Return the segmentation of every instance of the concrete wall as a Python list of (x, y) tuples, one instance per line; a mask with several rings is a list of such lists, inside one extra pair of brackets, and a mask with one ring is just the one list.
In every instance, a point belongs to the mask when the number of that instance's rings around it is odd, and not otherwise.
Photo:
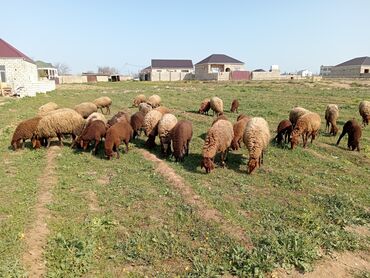
[(97, 82), (108, 82), (109, 80), (109, 76), (97, 76)]
[(337, 78), (352, 78), (369, 77), (370, 75), (370, 74), (365, 74), (365, 69), (369, 69), (370, 72), (370, 66), (367, 66), (355, 65), (353, 66), (337, 66), (332, 68), (330, 74), (328, 75), (329, 79), (330, 77)]
[(28, 96), (35, 96), (39, 92), (45, 92), (50, 91), (55, 89), (55, 80), (46, 81), (42, 80), (39, 81), (38, 76), (37, 66), (34, 64), (24, 60), (21, 58), (0, 58), (0, 64), (5, 66), (6, 81), (12, 88), (13, 92), (16, 92), (16, 88), (23, 87), (23, 89), (19, 91), (21, 97)]
[(59, 78), (59, 84), (63, 84), (80, 83), (87, 83), (87, 76), (75, 75), (60, 75)]
[(151, 81), (174, 81), (189, 80), (194, 79), (193, 76), (193, 71), (186, 72), (178, 71), (172, 71), (162, 70), (161, 72), (157, 72), (159, 71), (153, 69), (151, 73)]
[(280, 72), (279, 70), (274, 71), (264, 72), (252, 72), (251, 75), (251, 79), (254, 80), (277, 80), (281, 79)]

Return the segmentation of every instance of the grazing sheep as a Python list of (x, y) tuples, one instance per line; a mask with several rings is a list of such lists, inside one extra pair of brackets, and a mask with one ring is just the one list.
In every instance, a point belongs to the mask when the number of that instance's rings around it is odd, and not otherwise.
[(223, 113), (223, 102), (220, 98), (216, 97), (212, 97), (210, 100), (210, 108), (213, 110), (213, 116), (215, 112), (218, 116), (219, 115)]
[(74, 109), (77, 112), (85, 119), (91, 114), (95, 112), (97, 112), (98, 108), (97, 107), (94, 103), (90, 102), (84, 102), (75, 106)]
[(293, 149), (299, 142), (299, 136), (302, 135), (303, 145), (304, 149), (306, 147), (307, 143), (309, 137), (311, 137), (311, 143), (312, 143), (316, 136), (319, 130), (321, 125), (321, 121), (320, 116), (316, 113), (310, 112), (306, 114), (305, 114), (299, 118), (292, 132), (291, 143), (291, 148)]
[(138, 95), (134, 98), (133, 102), (133, 106), (136, 107), (138, 107), (140, 103), (144, 103), (146, 100), (146, 96), (142, 94), (139, 95)]
[(279, 144), (280, 145), (283, 141), (283, 139), (285, 143), (288, 143), (290, 141), (290, 137), (293, 130), (292, 123), (288, 120), (282, 120), (279, 124), (277, 128), (277, 134), (274, 140), (276, 140), (277, 144)]
[(139, 134), (140, 136), (141, 132), (145, 115), (142, 112), (138, 111), (131, 116), (130, 123), (132, 127), (134, 133), (133, 134), (133, 139), (135, 139)]
[[(325, 112), (326, 128), (330, 135), (336, 135), (338, 131), (338, 128), (336, 122), (339, 116), (339, 109), (337, 105), (333, 104), (328, 104)], [(330, 132), (329, 130), (330, 128)]]
[(231, 147), (233, 150), (237, 150), (241, 147), (241, 143), (244, 133), (245, 129), (247, 124), (251, 118), (247, 116), (246, 116), (239, 120), (233, 125), (234, 136), (233, 139), (231, 143)]
[(93, 121), (99, 120), (104, 122), (106, 125), (107, 121), (105, 117), (102, 113), (97, 112), (93, 112), (95, 113), (90, 114), (88, 118), (86, 120), (86, 125)]
[(34, 133), (36, 129), (41, 118), (42, 117), (35, 117), (30, 119), (22, 121), (23, 122), (19, 123), (14, 132), (12, 138), (11, 143), (10, 143), (14, 150), (16, 150), (19, 148), (24, 148), (24, 142), (28, 139), (32, 139)]
[(112, 103), (112, 101), (109, 97), (105, 96), (101, 97), (100, 97), (94, 100), (93, 103), (98, 107), (96, 108), (100, 109), (101, 113), (104, 114), (103, 112), (103, 108), (106, 108), (106, 114), (110, 114), (110, 107)]
[(166, 113), (168, 114), (164, 114), (158, 124), (158, 134), (160, 139), (161, 149), (162, 155), (163, 153), (166, 157), (167, 156), (171, 154), (171, 144), (170, 133), (173, 128), (177, 123), (177, 117), (172, 114)]
[(293, 129), (296, 124), (299, 118), (305, 114), (309, 113), (310, 111), (304, 108), (300, 107), (295, 107), (290, 111), (289, 118), (289, 119), (292, 124), (293, 127)]
[(369, 124), (370, 116), (370, 101), (361, 101), (359, 105), (359, 112), (362, 117), (363, 121), (363, 126), (365, 126)]
[(154, 108), (158, 107), (158, 105), (159, 107), (161, 103), (161, 99), (160, 96), (153, 94), (155, 95), (150, 96), (148, 99), (147, 103), (153, 107)]
[(159, 111), (155, 110), (151, 110), (146, 114), (144, 118), (143, 125), (144, 132), (148, 139), (146, 142), (146, 147), (151, 148), (155, 147), (155, 137), (157, 136), (158, 132), (158, 124), (163, 115)]
[(264, 118), (258, 117), (253, 117), (247, 124), (243, 137), (243, 141), (247, 148), (249, 153), (249, 157), (247, 173), (251, 174), (257, 167), (260, 167), (263, 162), (263, 156), (266, 149), (269, 143), (270, 139), (270, 133), (268, 124)]
[(162, 113), (162, 115), (166, 114), (167, 113), (171, 113), (170, 109), (166, 107), (162, 106), (156, 108), (153, 110), (156, 110)]
[(72, 109), (64, 108), (49, 112), (48, 114), (41, 118), (35, 131), (33, 137), (32, 142), (34, 148), (39, 148), (41, 144), (40, 145), (40, 140), (45, 137), (48, 142), (46, 147), (50, 146), (50, 138), (58, 137), (61, 146), (63, 146), (62, 139), (62, 135), (67, 134), (71, 134), (74, 142), (77, 135), (80, 135), (85, 125), (85, 121), (79, 113)]
[(153, 110), (152, 109), (152, 106), (148, 105), (150, 104), (144, 103), (140, 103), (139, 106), (139, 111), (143, 113), (144, 113), (145, 116), (149, 111)]
[(198, 111), (198, 113), (203, 114), (207, 114), (208, 116), (208, 112), (211, 107), (210, 106), (210, 100), (211, 99), (208, 98), (204, 99), (201, 103), (200, 107)]
[(206, 173), (209, 173), (215, 168), (214, 163), (214, 158), (217, 152), (221, 152), (221, 166), (224, 167), (225, 165), (225, 161), (228, 151), (229, 147), (234, 136), (233, 127), (230, 121), (224, 120), (219, 120), (209, 129), (206, 137), (202, 151), (202, 155), (201, 168), (205, 167)]
[(233, 113), (236, 113), (234, 112), (238, 113), (239, 101), (236, 99), (235, 98), (232, 102), (230, 111)]
[(354, 119), (353, 119), (346, 122), (343, 127), (343, 130), (338, 140), (336, 145), (340, 145), (339, 144), (343, 136), (347, 133), (348, 133), (348, 140), (347, 147), (353, 151), (355, 150), (360, 151), (359, 141), (362, 135), (362, 131), (360, 126), (356, 120)]
[(95, 141), (93, 152), (96, 156), (97, 152), (97, 148), (103, 137), (104, 138), (106, 134), (106, 125), (103, 121), (99, 120), (95, 120), (90, 122), (89, 122), (85, 128), (80, 136), (76, 139), (76, 143), (81, 146), (84, 150), (86, 150), (91, 141)]
[(49, 102), (39, 107), (37, 116), (43, 116), (49, 112), (55, 110), (56, 110), (60, 107), (55, 103), (53, 102)]
[(125, 120), (116, 123), (107, 130), (106, 134), (104, 147), (105, 151), (105, 155), (108, 157), (109, 161), (114, 155), (116, 152), (117, 159), (120, 157), (119, 152), (119, 147), (122, 141), (125, 143), (126, 147), (126, 154), (128, 151), (128, 145), (130, 140), (132, 139), (133, 131), (131, 126), (130, 123)]
[(107, 122), (108, 127), (112, 126), (119, 121), (124, 119), (128, 122), (130, 123), (130, 114), (128, 112), (120, 111), (119, 111)]
[(211, 125), (212, 127), (217, 121), (222, 120), (228, 120), (228, 118), (222, 113), (220, 114), (218, 114), (220, 115), (216, 117), (213, 121)]
[(175, 158), (176, 162), (180, 161), (181, 163), (184, 159), (185, 154), (187, 156), (189, 152), (189, 146), (193, 133), (192, 124), (190, 121), (186, 120), (181, 120), (177, 122), (177, 123), (172, 129), (170, 134), (170, 138), (172, 142), (173, 151), (173, 155)]
[(237, 122), (238, 121), (244, 118), (250, 118), (250, 117), (244, 114), (240, 114), (237, 118)]

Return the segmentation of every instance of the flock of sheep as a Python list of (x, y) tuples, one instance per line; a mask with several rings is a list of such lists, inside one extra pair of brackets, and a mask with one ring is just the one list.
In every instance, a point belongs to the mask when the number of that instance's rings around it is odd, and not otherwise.
[[(177, 161), (183, 161), (185, 156), (189, 154), (189, 145), (193, 135), (192, 123), (187, 120), (178, 120), (169, 109), (161, 105), (161, 98), (157, 95), (153, 95), (148, 98), (144, 95), (137, 95), (132, 104), (140, 110), (132, 115), (124, 111), (120, 111), (108, 120), (104, 116), (103, 107), (109, 115), (112, 102), (109, 97), (101, 97), (91, 102), (86, 102), (76, 105), (74, 109), (66, 108), (59, 108), (57, 104), (50, 102), (40, 107), (36, 117), (23, 121), (17, 126), (11, 141), (11, 145), (14, 149), (23, 148), (24, 141), (30, 139), (34, 148), (49, 147), (51, 138), (58, 137), (61, 146), (64, 135), (72, 135), (72, 147), (79, 147), (86, 150), (90, 143), (94, 143), (93, 153), (97, 153), (99, 143), (104, 140), (104, 150), (106, 157), (110, 159), (115, 156), (119, 159), (119, 147), (121, 143), (125, 143), (127, 153), (129, 142), (143, 131), (147, 137), (146, 147), (151, 148), (155, 147), (155, 138), (159, 137), (162, 155), (166, 156), (173, 155)], [(249, 151), (249, 159), (246, 172), (251, 173), (263, 163), (263, 156), (271, 137), (267, 121), (261, 117), (250, 117), (243, 114), (238, 116), (236, 123), (232, 124), (224, 114), (223, 101), (218, 97), (202, 100), (198, 113), (207, 114), (210, 109), (217, 115), (206, 135), (202, 151), (201, 168), (205, 168), (207, 173), (211, 172), (215, 167), (214, 159), (217, 153), (221, 153), (221, 166), (224, 166), (229, 149), (236, 150), (240, 149), (242, 140)], [(277, 130), (277, 134), (274, 139), (278, 144), (290, 142), (292, 150), (299, 142), (301, 136), (305, 148), (309, 137), (313, 141), (317, 135), (321, 125), (320, 115), (300, 107), (295, 107), (290, 111), (289, 120), (284, 120), (279, 123)], [(348, 148), (359, 151), (359, 141), (361, 137), (361, 126), (353, 119), (345, 123), (342, 133), (337, 142), (337, 146), (345, 134), (348, 134)], [(329, 104), (325, 112), (326, 128), (331, 136), (338, 133), (337, 121), (339, 114), (338, 106), (334, 104)], [(370, 101), (361, 101), (359, 111), (363, 119), (364, 126), (368, 124), (370, 117)], [(231, 112), (238, 112), (239, 101), (235, 99), (231, 105)], [(97, 112), (99, 108), (101, 113)]]

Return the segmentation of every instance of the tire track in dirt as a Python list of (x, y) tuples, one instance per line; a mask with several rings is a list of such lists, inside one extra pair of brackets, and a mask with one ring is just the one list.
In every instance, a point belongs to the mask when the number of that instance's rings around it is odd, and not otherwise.
[(203, 220), (216, 222), (220, 226), (221, 230), (231, 237), (237, 240), (244, 245), (245, 248), (250, 249), (253, 247), (250, 238), (246, 236), (245, 232), (241, 227), (236, 225), (225, 219), (221, 213), (217, 210), (211, 207), (205, 203), (199, 195), (195, 193), (191, 186), (185, 182), (183, 178), (180, 176), (170, 167), (162, 160), (158, 158), (153, 154), (145, 150), (141, 149), (139, 151), (144, 157), (147, 160), (155, 163), (156, 167), (155, 171), (162, 175), (170, 184), (182, 197), (187, 204), (192, 206), (196, 209), (197, 213)]
[(50, 217), (50, 212), (47, 206), (51, 203), (53, 198), (52, 193), (52, 189), (57, 182), (57, 178), (55, 171), (56, 164), (55, 160), (60, 151), (60, 147), (54, 146), (48, 149), (47, 154), (47, 163), (42, 175), (38, 180), (39, 187), (38, 188), (36, 203), (34, 208), (35, 220), (25, 232), (25, 240), (26, 250), (23, 255), (23, 263), (28, 273), (28, 277), (44, 277), (46, 270), (46, 263), (44, 257), (44, 248), (47, 243), (47, 238), (50, 232), (48, 227), (47, 222)]

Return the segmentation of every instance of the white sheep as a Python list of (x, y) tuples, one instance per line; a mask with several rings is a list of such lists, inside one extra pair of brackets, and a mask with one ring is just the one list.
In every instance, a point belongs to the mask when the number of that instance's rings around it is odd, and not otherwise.
[(161, 146), (161, 150), (164, 155), (167, 156), (172, 153), (171, 152), (171, 142), (170, 133), (171, 131), (177, 123), (178, 121), (175, 115), (169, 113), (165, 113), (162, 117), (158, 124), (158, 133), (160, 140)]
[(155, 137), (157, 136), (158, 132), (158, 124), (162, 117), (162, 113), (156, 110), (151, 110), (145, 115), (143, 123), (143, 127), (145, 135), (148, 136), (148, 140), (146, 142), (146, 146), (149, 148), (153, 148), (155, 145)]
[(101, 113), (105, 114), (103, 112), (103, 108), (106, 108), (106, 114), (110, 114), (110, 107), (112, 103), (112, 101), (109, 97), (105, 96), (101, 97), (100, 97), (94, 100), (93, 102), (101, 112)]
[(155, 94), (151, 96), (148, 99), (147, 103), (153, 107), (154, 108), (158, 107), (158, 105), (159, 107), (161, 103), (161, 99), (160, 96), (159, 96)]
[(221, 114), (223, 114), (223, 103), (222, 99), (221, 99), (217, 97), (212, 97), (210, 100), (210, 108), (211, 108), (213, 112), (213, 116), (215, 112), (218, 116)]
[(145, 115), (146, 114), (150, 111), (152, 110), (152, 106), (148, 104), (143, 102), (144, 103), (140, 103), (138, 107), (140, 112), (141, 112)]
[(291, 122), (293, 127), (295, 126), (299, 118), (305, 114), (310, 112), (310, 111), (304, 108), (300, 107), (295, 107), (290, 111), (289, 118), (290, 122)]
[(370, 116), (370, 101), (361, 101), (359, 105), (359, 112), (362, 117), (363, 121), (363, 125), (365, 126), (369, 124)]
[(39, 107), (37, 116), (43, 116), (47, 114), (49, 112), (55, 110), (56, 110), (60, 107), (55, 103), (53, 102), (49, 102), (45, 104), (40, 107)]

